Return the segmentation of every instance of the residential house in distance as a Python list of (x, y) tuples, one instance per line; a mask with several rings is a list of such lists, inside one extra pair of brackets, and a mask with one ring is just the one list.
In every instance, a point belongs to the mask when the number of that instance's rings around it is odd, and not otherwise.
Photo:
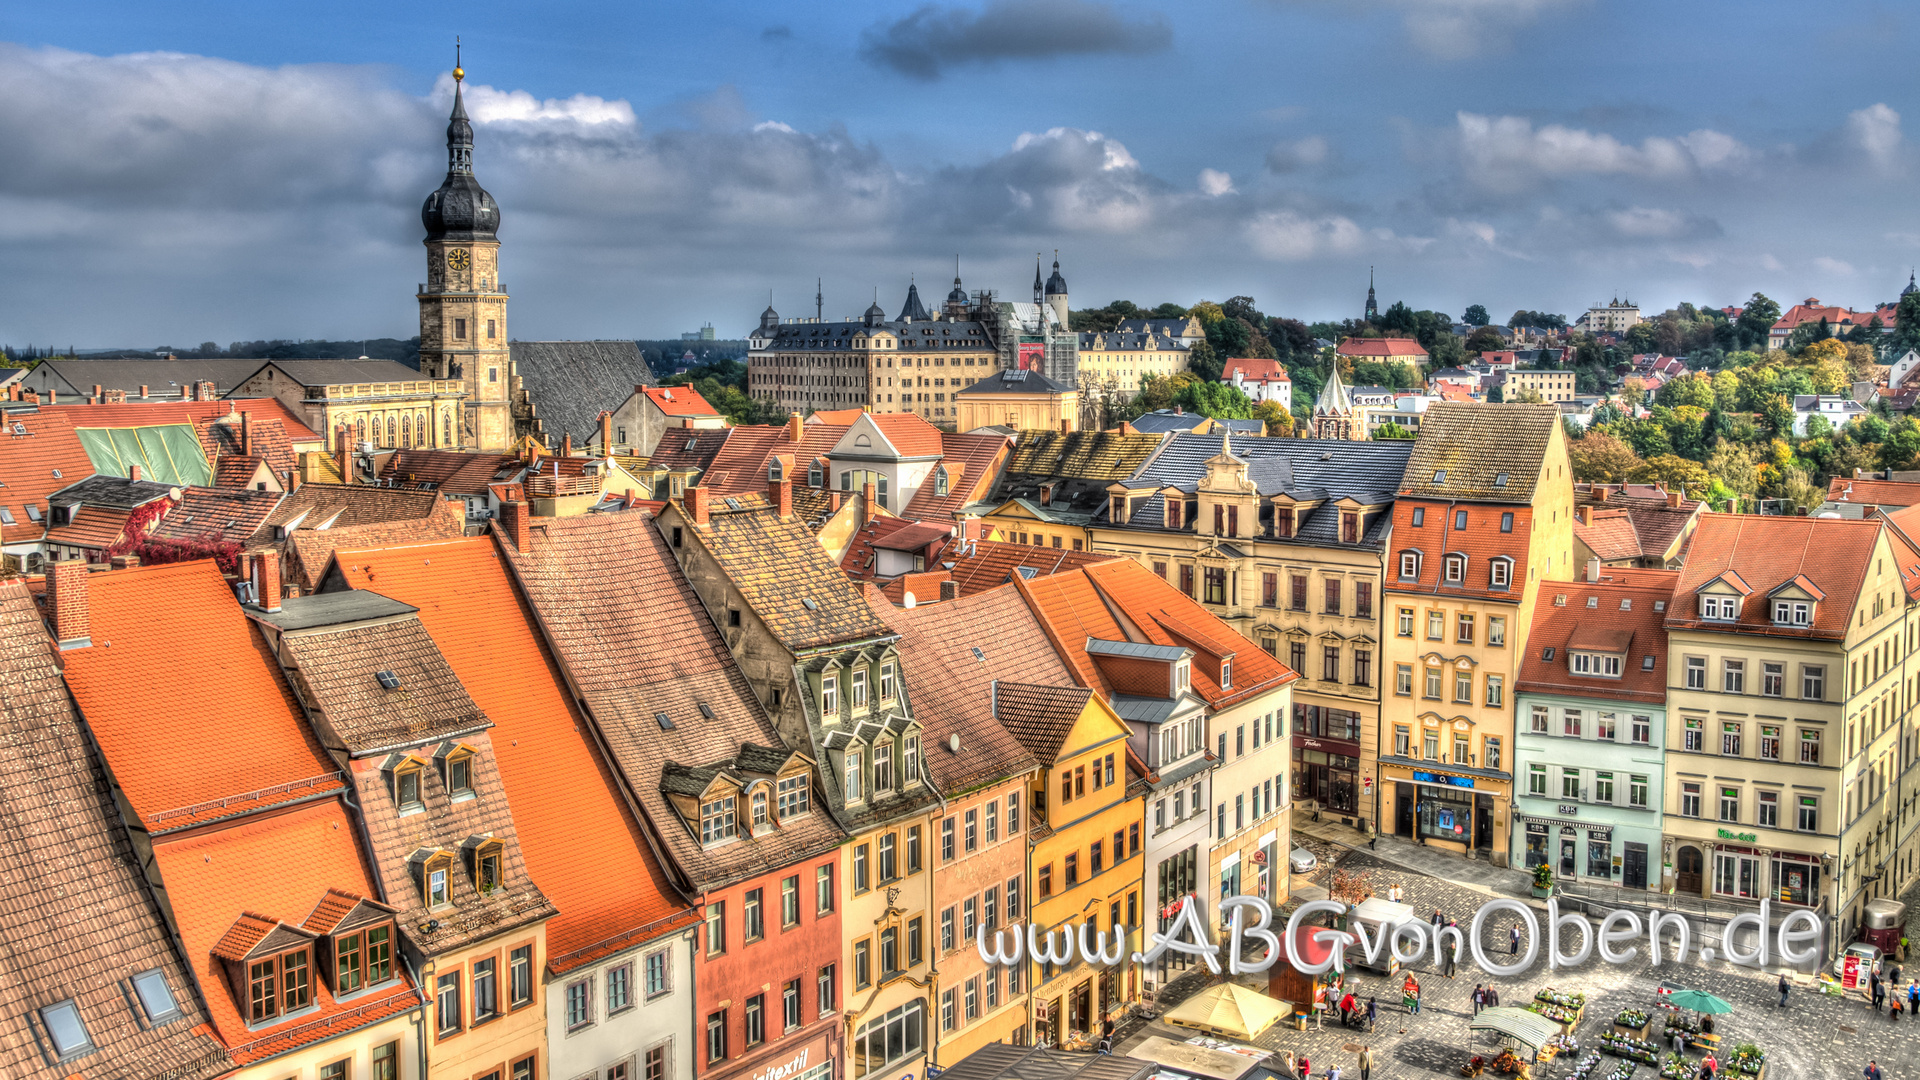
[(1394, 685), (1383, 706), (1381, 753), (1379, 811), (1394, 832), (1446, 850), (1508, 865), (1512, 788), (1513, 686), (1527, 652), (1538, 594), (1548, 583), (1572, 580), (1573, 495), (1563, 427), (1552, 406), (1446, 403), (1433, 406), (1416, 443), (1396, 502), (1384, 600), (1389, 628), (1384, 651)]
[[(234, 1066), (212, 1028), (198, 988), (147, 888), (103, 771), (75, 717), (40, 616), (25, 585), (16, 581), (0, 585), (0, 650), (6, 657), (10, 691), (0, 711), (0, 733), (22, 749), (0, 794), (0, 805), (19, 820), (42, 820), (37, 828), (12, 830), (0, 845), (19, 895), (55, 896), (76, 879), (87, 881), (87, 905), (10, 905), (0, 924), (9, 941), (43, 941), (47, 947), (12, 952), (1, 992), (16, 1029), (0, 1058), (7, 1076), (53, 1080), (79, 1072), (147, 1076), (170, 1074), (185, 1080), (224, 1076)], [(42, 816), (52, 804), (63, 807), (60, 814)]]
[(1883, 332), (1890, 332), (1895, 323), (1896, 306), (1891, 305), (1864, 312), (1833, 305), (1825, 305), (1817, 298), (1811, 297), (1785, 310), (1769, 331), (1767, 347), (1770, 352), (1785, 349), (1794, 331), (1803, 325), (1820, 323), (1824, 320), (1835, 335), (1867, 325), (1877, 317)]
[(766, 495), (710, 499), (705, 487), (690, 488), (683, 503), (667, 505), (658, 523), (714, 624), (725, 628), (728, 646), (789, 748), (822, 764), (823, 806), (850, 839), (842, 850), (844, 949), (850, 1080), (877, 1073), (920, 1071), (929, 1047), (931, 954), (916, 936), (930, 930), (934, 893), (932, 872), (917, 873), (905, 858), (941, 823), (940, 797), (925, 775), (923, 730), (910, 709), (913, 673), (902, 663), (895, 632), (880, 620), (791, 510), (791, 475), (783, 466)]
[(1867, 405), (1847, 394), (1835, 395), (1816, 394), (1812, 395), (1795, 395), (1792, 400), (1795, 435), (1804, 436), (1808, 433), (1808, 424), (1815, 416), (1823, 419), (1836, 431), (1852, 421), (1871, 414)]
[[(211, 560), (90, 574), (78, 561), (65, 560), (49, 571), (47, 605), (70, 691), (101, 756), (133, 850), (191, 972), (192, 987), (179, 986), (180, 997), (198, 995), (233, 1064), (247, 1080), (276, 1080), (332, 1068), (352, 1075), (417, 1077), (427, 1047), (422, 995), (412, 973), (420, 970), (414, 924), (398, 917), (405, 897), (390, 897), (370, 866), (344, 780), (302, 717), (290, 688)], [(248, 732), (245, 754), (209, 754), (209, 743), (239, 729)]]
[[(1032, 921), (1036, 933), (1047, 934), (1084, 924), (1095, 934), (1141, 927), (1140, 897), (1143, 859), (1141, 802), (1129, 795), (1128, 727), (1102, 699), (1088, 688), (994, 681), (990, 701), (993, 717), (1042, 765), (1027, 793), (1036, 831), (1030, 839), (1032, 872)], [(1076, 949), (1072, 964), (1027, 962), (1037, 1039), (1056, 1044), (1067, 1036), (1096, 1037), (1139, 996), (1139, 970), (1131, 964), (1095, 965)], [(1129, 934), (1123, 959), (1139, 939)]]
[(1226, 361), (1221, 381), (1243, 391), (1255, 402), (1273, 401), (1290, 411), (1292, 404), (1292, 381), (1284, 365), (1273, 359), (1249, 358), (1231, 358)]
[(1073, 386), (1054, 381), (1038, 371), (1003, 370), (976, 381), (953, 395), (956, 430), (964, 432), (992, 426), (1070, 432), (1078, 429), (1080, 413), (1080, 391)]
[(1900, 809), (1901, 755), (1913, 732), (1912, 712), (1905, 707), (1920, 556), (1886, 521), (1710, 514), (1703, 517), (1667, 612), (1669, 651), (1667, 774), (1663, 829), (1678, 893), (1824, 908), (1838, 922), (1828, 950), (1852, 939), (1868, 899), (1899, 895), (1914, 879), (1911, 850), (1902, 851)]
[(1515, 401), (1528, 392), (1537, 392), (1542, 402), (1552, 404), (1573, 400), (1576, 392), (1576, 373), (1569, 369), (1545, 368), (1516, 366), (1502, 372), (1500, 384), (1506, 401)]
[(1920, 505), (1920, 482), (1873, 478), (1836, 477), (1831, 478), (1826, 501), (1816, 513), (1833, 514), (1848, 518), (1867, 517), (1870, 508), (1883, 514), (1914, 505)]
[(1178, 435), (1142, 470), (1109, 488), (1107, 511), (1091, 528), (1094, 550), (1124, 556), (1165, 581), (1299, 675), (1291, 690), (1291, 727), (1304, 784), (1294, 795), (1346, 820), (1375, 819), (1378, 808), (1362, 798), (1374, 777), (1381, 712), (1381, 591), (1393, 500), (1416, 444), (1402, 440), (1367, 442)]
[(1168, 437), (1130, 432), (1124, 429), (1095, 432), (1022, 431), (991, 498), (963, 509), (963, 515), (981, 518), (979, 538), (1079, 550), (1087, 549), (1094, 514), (1106, 503), (1108, 485), (1134, 475), (1160, 448)]
[(534, 969), (546, 1004), (547, 1076), (683, 1079), (695, 1076), (694, 937), (699, 918), (665, 868), (623, 793), (623, 782), (602, 751), (528, 605), (522, 600), (496, 538), (454, 538), (442, 542), (335, 552), (321, 594), (371, 604), (379, 595), (416, 608), (418, 620), (480, 710), (494, 723), (488, 734), (502, 787), (514, 810), (514, 830), (526, 869), (559, 911), (547, 925), (546, 952)]
[[(1004, 586), (967, 598), (904, 609), (880, 601), (870, 589), (865, 595), (876, 616), (900, 633), (900, 655), (914, 674), (913, 713), (925, 731), (923, 769), (946, 803), (927, 855), (934, 869), (935, 957), (940, 971), (937, 995), (940, 1030), (935, 1065), (955, 1062), (985, 1044), (1029, 1042), (1026, 969), (985, 965), (975, 945), (978, 931), (1025, 933), (1029, 841), (1041, 835), (1032, 794), (1041, 765), (1027, 747), (992, 716), (996, 686), (1023, 682), (1070, 688), (1073, 680), (1034, 617), (1011, 586)], [(909, 848), (908, 861), (918, 863), (921, 854)]]
[(1624, 334), (1629, 329), (1643, 321), (1638, 305), (1629, 300), (1623, 300), (1616, 297), (1604, 305), (1595, 304), (1575, 322), (1574, 329), (1595, 333), (1607, 332)]
[(875, 518), (854, 532), (839, 566), (854, 581), (873, 581), (893, 605), (907, 605), (906, 595), (913, 594), (915, 605), (973, 595), (1010, 582), (1016, 576), (1030, 579), (1115, 558), (1108, 554), (957, 537), (952, 528), (891, 518)]
[(642, 456), (652, 455), (664, 436), (699, 431), (724, 431), (727, 427), (726, 418), (715, 410), (691, 385), (671, 387), (636, 385), (632, 394), (597, 425), (593, 438), (587, 445), (601, 454), (611, 452)]
[(1123, 334), (1149, 334), (1169, 339), (1189, 349), (1195, 344), (1205, 340), (1204, 329), (1196, 315), (1176, 318), (1138, 317), (1122, 318), (1116, 330)]
[(1079, 333), (1078, 358), (1081, 387), (1116, 393), (1129, 400), (1138, 395), (1145, 377), (1166, 378), (1187, 369), (1189, 348), (1179, 340), (1164, 334), (1097, 331)]
[(1606, 570), (1590, 562), (1583, 580), (1548, 586), (1552, 599), (1539, 602), (1516, 689), (1516, 712), (1524, 722), (1514, 741), (1514, 772), (1525, 779), (1514, 797), (1511, 848), (1523, 852), (1525, 868), (1548, 864), (1559, 881), (1607, 884), (1635, 890), (1661, 889), (1667, 668), (1666, 611), (1678, 573), (1666, 570)]
[(1705, 501), (1688, 500), (1682, 492), (1669, 492), (1661, 485), (1579, 483), (1574, 486), (1575, 510), (1574, 538), (1576, 562), (1583, 567), (1589, 559), (1599, 559), (1603, 566), (1672, 569), (1681, 566), (1695, 529), (1707, 508)]
[(1357, 362), (1368, 361), (1392, 365), (1400, 365), (1407, 368), (1416, 385), (1423, 384), (1423, 368), (1430, 360), (1429, 352), (1415, 339), (1390, 337), (1378, 338), (1349, 337), (1338, 344), (1336, 351), (1338, 356)]

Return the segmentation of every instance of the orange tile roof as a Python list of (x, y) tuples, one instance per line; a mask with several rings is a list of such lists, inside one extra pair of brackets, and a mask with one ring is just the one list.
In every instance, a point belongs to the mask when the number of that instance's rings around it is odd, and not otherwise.
[[(68, 684), (133, 809), (150, 830), (162, 832), (343, 788), (336, 766), (321, 749), (272, 656), (238, 606), (233, 593), (211, 559), (87, 575), (91, 647), (63, 652)], [(231, 746), (231, 752), (208, 752), (218, 746)]]
[(1340, 355), (1358, 357), (1425, 357), (1429, 355), (1427, 351), (1417, 340), (1409, 338), (1350, 338), (1341, 341), (1336, 350)]
[(116, 404), (64, 404), (39, 406), (40, 413), (64, 414), (76, 428), (115, 428), (170, 424), (188, 424), (199, 428), (202, 421), (225, 416), (237, 411), (251, 412), (255, 421), (270, 418), (278, 419), (292, 443), (324, 443), (325, 439), (306, 425), (303, 417), (274, 397), (207, 401), (171, 401)]
[[(923, 572), (884, 580), (876, 577), (873, 549), (909, 528), (920, 528), (906, 519), (876, 518), (857, 531), (840, 565), (843, 572), (856, 581), (873, 580), (892, 603), (903, 604), (909, 578), (934, 582), (947, 577), (959, 583), (960, 596), (970, 596), (1007, 583), (1022, 568), (1032, 571), (1032, 576), (1043, 576), (1119, 558), (1109, 553), (1060, 549), (1002, 541), (950, 541), (938, 547)], [(938, 597), (938, 584), (931, 584), (928, 591), (915, 586), (916, 598), (924, 602)]]
[[(31, 542), (44, 537), (48, 495), (94, 474), (94, 468), (64, 412), (16, 413), (5, 417), (0, 429), (0, 506), (6, 507), (14, 520), (10, 523), (0, 523), (0, 539), (9, 544)], [(26, 506), (35, 506), (41, 521), (28, 518)]]
[(671, 387), (644, 387), (643, 392), (648, 400), (663, 413), (670, 416), (703, 416), (720, 415), (691, 384)]
[(942, 455), (941, 431), (916, 413), (870, 414), (869, 418), (900, 454), (906, 457), (932, 457)]
[(790, 441), (787, 426), (746, 426), (729, 429), (725, 443), (699, 479), (700, 486), (709, 488), (716, 497), (765, 490), (767, 483), (767, 461), (773, 454), (792, 454), (797, 462), (809, 461), (827, 454), (846, 430), (846, 424), (806, 423), (801, 426), (802, 438), (798, 443)]
[(940, 437), (942, 464), (957, 474), (957, 478), (950, 475), (948, 495), (939, 496), (931, 473), (900, 513), (901, 517), (913, 520), (952, 519), (965, 505), (986, 499), (1012, 451), (1012, 440), (1007, 436), (992, 434), (970, 434), (942, 432)]
[(1605, 510), (1592, 513), (1589, 521), (1584, 522), (1577, 516), (1574, 522), (1574, 536), (1604, 562), (1618, 559), (1642, 557), (1644, 552), (1631, 515), (1627, 510)]
[(303, 1019), (255, 1031), (248, 1028), (218, 950), (241, 921), (264, 934), (275, 922), (298, 926), (332, 888), (370, 897), (376, 892), (359, 849), (355, 826), (338, 799), (328, 798), (281, 812), (254, 817), (230, 826), (157, 839), (152, 852), (177, 922), (182, 947), (200, 983), (214, 1027), (239, 1063), (248, 1064), (317, 1042), (419, 1006), (420, 998), (400, 963), (396, 981), (344, 1004), (333, 999), (326, 978), (314, 978), (314, 1012)]
[(1830, 481), (1828, 500), (1832, 502), (1875, 505), (1885, 507), (1905, 507), (1920, 504), (1920, 483), (1872, 479), (1852, 479), (1835, 475)]
[(1232, 382), (1237, 374), (1245, 380), (1291, 382), (1290, 376), (1286, 368), (1277, 359), (1263, 358), (1228, 358), (1225, 363), (1221, 378), (1222, 382)]
[(806, 418), (805, 423), (811, 425), (816, 424), (845, 426), (849, 425), (860, 416), (865, 413), (865, 409), (855, 408), (848, 409), (815, 411)]
[[(465, 527), (464, 502), (444, 499), (435, 495), (427, 517), (367, 522), (349, 525), (337, 523), (326, 529), (304, 527), (294, 530), (285, 540), (283, 580), (299, 583), (304, 590), (311, 591), (318, 587), (332, 552), (344, 547), (360, 548), (429, 542), (463, 536)], [(311, 526), (317, 523), (310, 517), (303, 525)]]
[(345, 582), (411, 604), (475, 702), (495, 721), (490, 736), (528, 871), (560, 912), (548, 925), (549, 966), (557, 974), (627, 946), (691, 924), (695, 915), (673, 887), (620, 793), (620, 781), (596, 747), (564, 684), (563, 676), (492, 539), (483, 537), (412, 546), (335, 552)]
[[(1845, 637), (1871, 562), (1871, 556), (1884, 525), (1878, 520), (1721, 514), (1703, 515), (1668, 611), (1667, 629), (1731, 630), (1740, 633), (1839, 640)], [(1773, 590), (1803, 574), (1827, 594), (1816, 606), (1812, 626), (1804, 629), (1774, 627), (1767, 597)], [(1731, 571), (1751, 588), (1735, 624), (1700, 620), (1697, 590)]]
[[(443, 495), (470, 495), (485, 494), (488, 483), (515, 478), (522, 470), (522, 462), (514, 455), (431, 449), (401, 449), (390, 454), (380, 467), (380, 478), (393, 480), (396, 484), (430, 490)], [(542, 463), (550, 472), (552, 467), (544, 458)]]
[(1770, 329), (1775, 330), (1791, 330), (1805, 323), (1816, 323), (1824, 318), (1832, 326), (1839, 327), (1843, 326), (1866, 325), (1876, 315), (1881, 315), (1883, 326), (1892, 325), (1885, 310), (1859, 311), (1835, 305), (1824, 305), (1816, 298), (1808, 298), (1805, 302), (1797, 304), (1786, 310)]
[(78, 504), (71, 509), (72, 518), (69, 523), (47, 530), (46, 539), (48, 543), (87, 548), (105, 549), (117, 543), (125, 533), (133, 511), (129, 510)]
[[(1604, 570), (1601, 582), (1543, 582), (1516, 690), (1520, 691), (1655, 703), (1665, 701), (1667, 670), (1666, 610), (1680, 575), (1678, 570), (1640, 570), (1619, 578)], [(1578, 676), (1572, 673), (1568, 656), (1569, 648), (1625, 653), (1620, 678)], [(1653, 667), (1644, 666), (1649, 656)]]
[[(1385, 580), (1386, 592), (1456, 595), (1520, 603), (1528, 577), (1532, 506), (1526, 505), (1486, 505), (1421, 499), (1403, 495), (1395, 501), (1392, 540)], [(1467, 564), (1462, 585), (1442, 584), (1446, 554), (1457, 552), (1467, 554)], [(1491, 587), (1491, 560), (1501, 557), (1512, 559), (1509, 590)], [(1401, 553), (1419, 552), (1419, 576), (1414, 582), (1398, 578)], [(1455, 529), (1455, 515), (1460, 512), (1468, 514), (1468, 529)], [(1513, 514), (1512, 532), (1501, 532), (1503, 514)], [(1413, 526), (1414, 510), (1423, 509), (1423, 526)]]

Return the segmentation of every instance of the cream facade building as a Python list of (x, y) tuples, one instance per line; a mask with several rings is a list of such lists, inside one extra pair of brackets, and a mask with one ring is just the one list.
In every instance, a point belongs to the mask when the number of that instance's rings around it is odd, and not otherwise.
[(1090, 378), (1097, 380), (1103, 391), (1109, 389), (1130, 399), (1140, 392), (1143, 378), (1149, 375), (1164, 378), (1187, 370), (1189, 351), (1179, 338), (1159, 334), (1108, 331), (1079, 333), (1079, 373), (1083, 380)]
[(1576, 377), (1573, 371), (1564, 369), (1530, 368), (1515, 367), (1506, 371), (1503, 376), (1504, 394), (1509, 401), (1514, 401), (1522, 391), (1531, 390), (1539, 393), (1543, 402), (1549, 404), (1573, 400), (1576, 390)]

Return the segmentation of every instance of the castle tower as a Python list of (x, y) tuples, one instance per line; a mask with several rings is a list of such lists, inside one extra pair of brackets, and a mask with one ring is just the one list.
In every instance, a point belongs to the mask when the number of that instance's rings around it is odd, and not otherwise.
[(1374, 280), (1374, 270), (1370, 265), (1369, 278), (1369, 288), (1367, 294), (1364, 319), (1369, 322), (1377, 321), (1379, 315)]
[(1069, 324), (1068, 287), (1061, 273), (1056, 249), (1056, 257), (1053, 263), (1052, 274), (1045, 284), (1045, 302), (1052, 307), (1061, 328), (1066, 328)]
[[(467, 396), (462, 407), (463, 416), (437, 418), (434, 445), (498, 451), (509, 450), (515, 436), (510, 396), (515, 381), (508, 345), (505, 293), (499, 281), (497, 232), (501, 218), (496, 202), (475, 180), (472, 167), (473, 132), (462, 98), (463, 68), (455, 66), (456, 94), (447, 130), (448, 174), (440, 187), (428, 197), (421, 211), (428, 257), (427, 280), (417, 296), (420, 307), (421, 371), (432, 378), (463, 380)], [(443, 435), (451, 427), (451, 441)]]

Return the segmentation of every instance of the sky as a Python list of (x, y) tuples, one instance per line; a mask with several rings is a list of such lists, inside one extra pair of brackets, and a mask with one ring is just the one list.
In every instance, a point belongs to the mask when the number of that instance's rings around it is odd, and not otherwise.
[(426, 277), (419, 206), (443, 176), (455, 35), (462, 39), (476, 176), (501, 204), (501, 278), (511, 295), (508, 335), (522, 340), (673, 336), (711, 322), (723, 338), (743, 336), (770, 298), (783, 316), (810, 315), (819, 277), (829, 318), (900, 305), (910, 279), (943, 296), (958, 256), (965, 287), (1026, 299), (1035, 252), (1058, 253), (1074, 307), (1252, 296), (1263, 311), (1311, 321), (1359, 316), (1371, 267), (1383, 298), (1420, 309), (1577, 312), (1620, 295), (1657, 312), (1680, 302), (1740, 304), (1752, 293), (1860, 307), (1894, 299), (1920, 255), (1916, 152), (1903, 123), (1920, 115), (1912, 76), (1920, 9), (1886, 2), (1668, 4), (1646, 0), (1225, 0), (1187, 4), (1091, 0), (963, 0), (922, 4), (467, 2), (283, 4), (101, 0), (90, 4), (19, 3), (0, 11), (0, 342), (87, 349), (279, 338), (411, 337), (419, 329), (414, 287)]

